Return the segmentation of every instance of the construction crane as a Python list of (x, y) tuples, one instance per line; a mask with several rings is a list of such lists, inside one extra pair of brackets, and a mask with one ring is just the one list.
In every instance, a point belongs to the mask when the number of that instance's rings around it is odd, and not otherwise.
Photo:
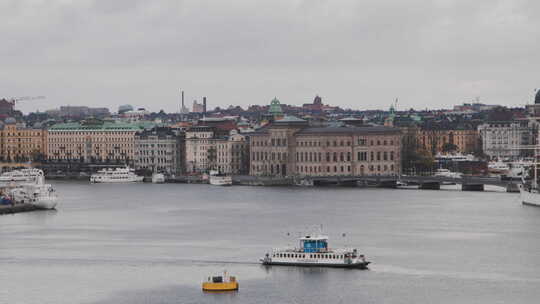
[(40, 99), (42, 99), (47, 98), (44, 96), (21, 96), (23, 97), (19, 97), (1, 98), (3, 99), (10, 103), (11, 103), (14, 107), (17, 102), (24, 101)]

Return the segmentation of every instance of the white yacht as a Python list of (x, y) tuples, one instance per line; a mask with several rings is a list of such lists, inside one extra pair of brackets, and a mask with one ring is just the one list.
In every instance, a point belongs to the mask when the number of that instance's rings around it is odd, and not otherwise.
[(90, 180), (91, 183), (120, 183), (139, 182), (143, 181), (144, 177), (136, 175), (133, 169), (126, 167), (127, 168), (105, 169), (100, 170), (96, 173), (91, 175)]
[(34, 168), (27, 168), (29, 169), (12, 170), (14, 171), (5, 172), (0, 175), (0, 182), (6, 183), (9, 182), (36, 182), (40, 178), (44, 176), (44, 174), (42, 170)]
[(209, 176), (209, 182), (211, 185), (226, 186), (232, 185), (232, 176), (224, 174), (219, 173), (219, 171), (211, 170)]
[(263, 265), (303, 266), (324, 267), (353, 268), (366, 269), (370, 262), (366, 260), (364, 255), (358, 253), (357, 249), (339, 248), (328, 248), (328, 237), (323, 235), (312, 236), (311, 234), (300, 238), (299, 248), (274, 249), (271, 253), (266, 253), (263, 259), (260, 260)]
[(152, 183), (163, 183), (165, 182), (165, 178), (164, 174), (160, 173), (156, 173), (152, 174)]

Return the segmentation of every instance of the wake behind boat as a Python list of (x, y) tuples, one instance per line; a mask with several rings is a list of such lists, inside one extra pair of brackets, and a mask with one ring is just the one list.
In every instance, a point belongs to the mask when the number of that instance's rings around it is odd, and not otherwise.
[(300, 248), (274, 249), (271, 253), (267, 253), (264, 258), (260, 260), (263, 265), (301, 266), (322, 267), (353, 268), (366, 269), (370, 262), (366, 260), (364, 255), (358, 253), (357, 249), (339, 248), (334, 249), (328, 247), (328, 237), (323, 235), (312, 236), (310, 234), (300, 238)]

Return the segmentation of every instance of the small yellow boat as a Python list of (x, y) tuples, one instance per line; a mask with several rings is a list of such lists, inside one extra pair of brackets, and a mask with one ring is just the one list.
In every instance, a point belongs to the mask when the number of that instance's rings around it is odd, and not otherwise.
[(239, 289), (239, 285), (234, 276), (228, 276), (225, 271), (223, 276), (218, 276), (208, 277), (207, 281), (202, 283), (202, 291), (234, 291)]

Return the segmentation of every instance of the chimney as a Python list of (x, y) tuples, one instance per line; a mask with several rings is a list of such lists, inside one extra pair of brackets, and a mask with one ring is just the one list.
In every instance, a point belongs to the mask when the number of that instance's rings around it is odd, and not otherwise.
[(203, 114), (206, 114), (207, 108), (206, 97), (203, 97)]
[(184, 103), (184, 92), (182, 89), (181, 94), (181, 102), (182, 100), (181, 113), (185, 112), (184, 111), (185, 106)]

